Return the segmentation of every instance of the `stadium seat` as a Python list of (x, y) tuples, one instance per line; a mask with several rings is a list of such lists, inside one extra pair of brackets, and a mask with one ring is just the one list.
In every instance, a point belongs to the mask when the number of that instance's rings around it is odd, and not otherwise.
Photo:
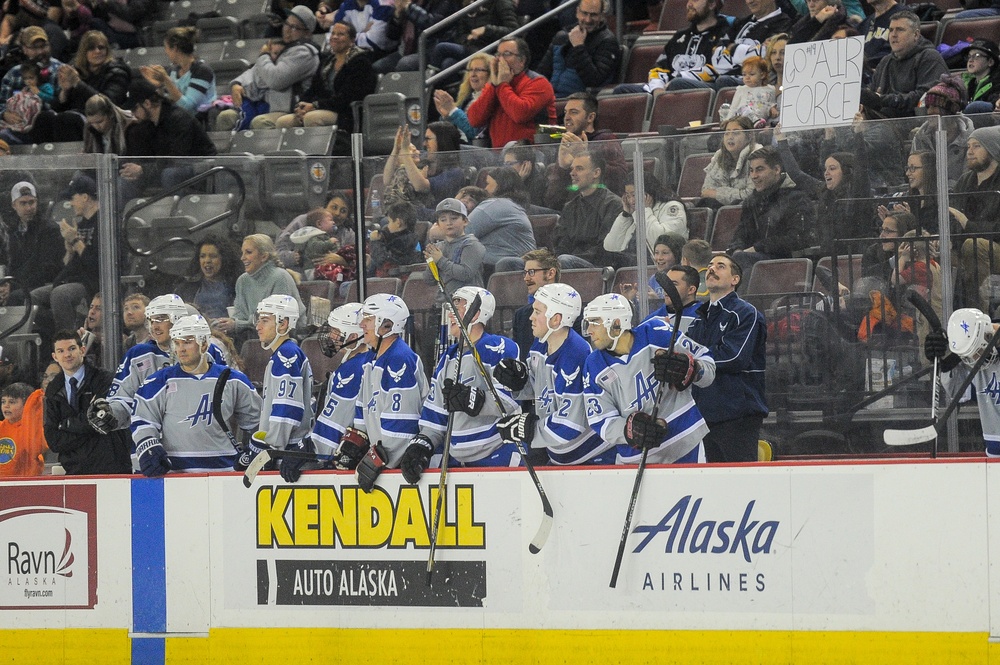
[[(849, 255), (842, 255), (837, 257), (837, 280), (849, 288), (853, 288), (853, 284), (862, 276), (861, 270), (862, 254), (853, 254)], [(812, 290), (826, 295), (830, 293), (819, 276), (821, 270), (832, 270), (832, 261), (830, 256), (823, 256), (817, 263), (815, 269)]]
[[(339, 367), (342, 355), (338, 353), (331, 358), (327, 358), (322, 352), (321, 344), (318, 336), (311, 336), (302, 341), (301, 347), (303, 352), (309, 360), (313, 375), (314, 388), (325, 387), (330, 375)], [(314, 389), (313, 396), (318, 395), (318, 391)], [(320, 405), (321, 409), (326, 405)]]
[(230, 151), (233, 133), (229, 131), (210, 131), (206, 133), (215, 146), (218, 154), (225, 154)]
[(262, 47), (267, 43), (268, 39), (258, 38), (252, 38), (250, 39), (241, 39), (228, 41), (222, 56), (222, 60), (245, 60), (249, 62), (255, 62), (260, 52)]
[(251, 19), (266, 15), (270, 7), (270, 3), (259, 0), (219, 0), (217, 10), (222, 16), (230, 16), (238, 19), (241, 23)]
[[(391, 277), (384, 278), (372, 277), (366, 278), (366, 291), (367, 297), (376, 294), (402, 295), (403, 291), (403, 283), (399, 278)], [(359, 302), (359, 292), (357, 281), (351, 281), (347, 293), (345, 302)]]
[(715, 153), (699, 153), (687, 156), (683, 164), (677, 190), (677, 194), (682, 200), (693, 201), (701, 198), (701, 192), (705, 177), (705, 168), (710, 162)]
[(216, 194), (194, 194), (185, 196), (177, 202), (174, 214), (193, 218), (199, 224), (215, 219), (209, 226), (193, 235), (191, 239), (199, 240), (204, 236), (211, 233), (225, 236), (228, 232), (228, 228), (239, 219), (239, 212), (236, 208), (236, 195), (231, 193), (220, 193)]
[(322, 126), (320, 127), (298, 127), (282, 129), (279, 144), (278, 151), (300, 151), (305, 155), (318, 155), (325, 156), (331, 153), (337, 126)]
[(259, 340), (255, 338), (244, 341), (240, 349), (240, 355), (244, 364), (245, 373), (255, 387), (262, 387), (265, 372), (271, 356), (271, 352), (263, 349)]
[(602, 268), (584, 268), (582, 269), (570, 269), (561, 271), (561, 281), (571, 286), (579, 293), (584, 305), (598, 296), (603, 294), (605, 289), (604, 272)]
[(39, 145), (33, 150), (32, 154), (38, 156), (53, 155), (78, 155), (83, 153), (84, 145), (82, 141), (73, 141), (71, 142), (45, 143)]
[(735, 87), (720, 88), (716, 93), (715, 99), (712, 106), (712, 122), (719, 123), (720, 121), (720, 109), (723, 104), (731, 103), (734, 97), (736, 89)]
[(222, 41), (209, 42), (199, 43), (197, 46), (196, 56), (201, 59), (209, 63), (221, 60), (225, 51), (228, 42)]
[(595, 124), (597, 129), (605, 129), (616, 133), (627, 134), (643, 132), (646, 115), (652, 96), (646, 93), (636, 93), (607, 96), (598, 99), (598, 114)]
[(239, 39), (241, 36), (241, 31), (240, 22), (235, 18), (227, 16), (201, 18), (196, 22), (196, 26), (199, 32), (199, 43), (218, 42), (225, 42), (229, 40)]
[(688, 27), (689, 24), (686, 19), (686, 0), (665, 0), (662, 7), (657, 27), (657, 31), (669, 31), (673, 32), (682, 30)]
[(328, 299), (331, 303), (335, 301), (336, 283), (324, 279), (319, 280), (307, 280), (303, 281), (298, 284), (298, 291), (303, 302), (308, 306), (310, 297), (318, 297)]
[(187, 19), (191, 13), (200, 14), (217, 11), (218, 7), (218, 0), (181, 0), (169, 3), (161, 15), (164, 19)]
[(742, 210), (742, 206), (723, 206), (716, 213), (709, 240), (713, 251), (725, 251), (733, 240), (739, 225)]
[(654, 66), (657, 59), (663, 52), (663, 45), (656, 43), (648, 44), (634, 45), (629, 54), (623, 79), (623, 83), (646, 83), (648, 79), (648, 72)]
[(388, 155), (392, 150), (397, 130), (401, 126), (406, 123), (407, 116), (405, 106), (406, 98), (399, 92), (368, 94), (363, 101), (363, 113), (362, 118), (364, 139), (364, 151), (366, 156), (379, 155)]
[(995, 40), (1000, 32), (1000, 16), (955, 20), (944, 19), (939, 44), (953, 45), (963, 41), (970, 41), (976, 38), (989, 38)]
[(748, 16), (751, 12), (746, 3), (745, 0), (724, 0), (721, 14), (728, 16), (732, 16), (738, 19)]
[(227, 95), (231, 93), (231, 89), (230, 82), (245, 71), (250, 68), (250, 61), (242, 58), (225, 58), (221, 60), (206, 61), (206, 63), (212, 70), (215, 76), (217, 96)]
[(423, 273), (415, 273), (403, 284), (402, 297), (410, 311), (413, 328), (411, 346), (419, 355), (426, 370), (430, 371), (434, 367), (435, 355), (441, 320), (441, 309), (438, 303), (439, 287), (432, 281), (425, 280)]
[(813, 273), (813, 262), (807, 258), (765, 260), (755, 263), (749, 277), (746, 289), (741, 290), (742, 297), (754, 304), (760, 311), (766, 311), (780, 294), (797, 293), (804, 293), (812, 289)]
[(33, 305), (29, 313), (22, 304), (21, 306), (0, 307), (0, 340), (3, 350), (5, 359), (14, 363), (14, 367), (26, 371), (28, 376), (36, 376), (39, 368), (41, 336), (33, 331), (34, 322), (38, 309), (38, 305)]
[(260, 156), (268, 152), (278, 151), (281, 140), (281, 129), (263, 129), (261, 130), (243, 130), (233, 134), (230, 149), (230, 153), (247, 153), (253, 155)]
[(714, 212), (711, 208), (702, 207), (687, 209), (688, 235), (688, 239), (698, 239), (707, 240), (710, 236)]
[(663, 93), (654, 101), (652, 113), (649, 124), (649, 131), (659, 131), (660, 126), (686, 127), (691, 121), (705, 122), (709, 112), (714, 91), (710, 89), (697, 89)]
[(490, 277), (486, 288), (494, 295), (496, 302), (496, 311), (489, 327), (495, 332), (510, 335), (512, 328), (512, 319), (514, 311), (524, 306), (528, 300), (528, 293), (523, 274), (521, 271), (495, 272)]
[(553, 244), (555, 228), (559, 220), (559, 214), (544, 214), (540, 215), (530, 215), (529, 220), (531, 223), (537, 248), (552, 248)]

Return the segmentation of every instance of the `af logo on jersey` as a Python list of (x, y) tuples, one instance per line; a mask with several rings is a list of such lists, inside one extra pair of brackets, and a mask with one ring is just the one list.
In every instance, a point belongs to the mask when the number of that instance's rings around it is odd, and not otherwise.
[(657, 383), (654, 378), (654, 372), (652, 369), (647, 376), (641, 372), (637, 372), (635, 376), (635, 391), (636, 399), (629, 404), (631, 409), (641, 411), (644, 403), (646, 399), (655, 399), (655, 391)]
[(405, 362), (398, 371), (393, 371), (387, 364), (386, 370), (392, 379), (395, 383), (399, 383), (402, 379), (407, 367)]
[(336, 386), (338, 389), (346, 387), (354, 378), (354, 373), (345, 377), (338, 377)]
[(193, 428), (199, 425), (204, 418), (204, 426), (211, 426), (213, 417), (210, 396), (207, 394), (203, 394), (200, 400), (197, 408), (195, 412), (182, 420), (181, 423), (186, 422), (190, 422), (189, 427)]
[(983, 394), (988, 396), (994, 405), (1000, 405), (1000, 381), (998, 381), (996, 372), (992, 372), (990, 379), (982, 393)]

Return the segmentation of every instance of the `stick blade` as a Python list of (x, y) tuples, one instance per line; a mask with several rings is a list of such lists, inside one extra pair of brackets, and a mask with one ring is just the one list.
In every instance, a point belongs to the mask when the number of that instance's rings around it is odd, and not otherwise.
[(552, 528), (554, 520), (552, 514), (546, 513), (543, 517), (538, 529), (528, 548), (531, 554), (538, 554), (545, 544)]
[(901, 446), (914, 445), (931, 441), (937, 437), (938, 433), (934, 426), (931, 425), (923, 428), (907, 430), (886, 429), (883, 434), (883, 439), (886, 444), (892, 446)]
[(245, 487), (250, 488), (259, 472), (264, 468), (271, 459), (269, 451), (265, 450), (258, 454), (251, 462), (245, 471), (243, 481)]

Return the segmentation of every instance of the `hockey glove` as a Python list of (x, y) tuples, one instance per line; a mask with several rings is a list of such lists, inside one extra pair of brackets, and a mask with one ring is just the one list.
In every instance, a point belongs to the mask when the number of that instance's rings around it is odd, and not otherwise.
[(136, 449), (136, 454), (139, 461), (141, 472), (148, 477), (157, 477), (162, 476), (169, 472), (172, 467), (167, 454), (161, 444), (160, 440), (154, 437), (150, 437), (141, 442)]
[(629, 415), (626, 420), (625, 427), (625, 437), (630, 446), (639, 449), (645, 449), (654, 448), (661, 444), (667, 436), (668, 430), (662, 420), (658, 420), (648, 414), (641, 412), (637, 412)]
[(370, 443), (365, 432), (349, 427), (345, 431), (334, 457), (334, 467), (342, 470), (355, 470), (362, 459), (368, 452)]
[(113, 414), (109, 401), (103, 398), (96, 398), (91, 403), (87, 412), (87, 419), (91, 427), (100, 434), (107, 435), (118, 428), (118, 424)]
[(505, 443), (513, 443), (519, 441), (529, 444), (534, 435), (536, 415), (532, 414), (522, 413), (520, 414), (514, 414), (501, 418), (497, 424), (497, 431)]
[(446, 408), (449, 413), (463, 412), (475, 418), (481, 411), (486, 397), (482, 390), (460, 383), (456, 384), (452, 378), (446, 378), (443, 384), (442, 392)]
[(401, 459), (400, 466), (404, 479), (411, 484), (416, 484), (420, 479), (423, 472), (428, 468), (433, 449), (433, 444), (426, 436), (418, 434), (411, 439)]
[(932, 362), (936, 358), (940, 360), (939, 365), (939, 370), (946, 373), (951, 371), (961, 362), (961, 358), (956, 354), (950, 353), (948, 341), (944, 331), (934, 331), (929, 333), (925, 339), (924, 346), (925, 357)]
[(527, 382), (528, 376), (527, 365), (519, 360), (511, 358), (504, 358), (499, 361), (495, 367), (493, 373), (494, 380), (500, 383), (515, 393), (523, 389)]
[(370, 448), (357, 466), (356, 471), (357, 481), (359, 485), (367, 494), (373, 490), (377, 477), (385, 470), (387, 462), (387, 454), (381, 442), (380, 442)]
[[(238, 457), (234, 465), (234, 470), (239, 471), (245, 471), (251, 462), (259, 455), (271, 449), (271, 447), (263, 441), (267, 433), (258, 431), (253, 434), (245, 450)], [(273, 460), (266, 465), (261, 470), (275, 470), (276, 466)]]
[[(302, 471), (306, 466), (313, 463), (312, 460), (294, 457), (281, 458), (279, 468), (282, 479), (288, 483), (296, 483), (300, 479)], [(288, 450), (313, 453), (315, 449), (310, 439), (307, 437), (300, 443), (288, 446)]]
[(689, 387), (694, 380), (697, 370), (697, 363), (692, 356), (682, 352), (665, 352), (656, 354), (653, 358), (654, 376), (659, 382), (669, 384), (677, 390), (681, 391)]

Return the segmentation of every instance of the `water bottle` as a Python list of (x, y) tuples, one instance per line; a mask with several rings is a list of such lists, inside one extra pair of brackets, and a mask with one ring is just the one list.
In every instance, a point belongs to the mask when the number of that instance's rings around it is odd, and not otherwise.
[(727, 102), (722, 104), (719, 109), (719, 116), (720, 120), (725, 120), (728, 116), (730, 112), (731, 108), (731, 104)]
[(380, 198), (380, 194), (377, 188), (372, 188), (371, 192), (370, 201), (371, 215), (373, 220), (379, 220), (381, 216), (380, 208), (381, 204)]

